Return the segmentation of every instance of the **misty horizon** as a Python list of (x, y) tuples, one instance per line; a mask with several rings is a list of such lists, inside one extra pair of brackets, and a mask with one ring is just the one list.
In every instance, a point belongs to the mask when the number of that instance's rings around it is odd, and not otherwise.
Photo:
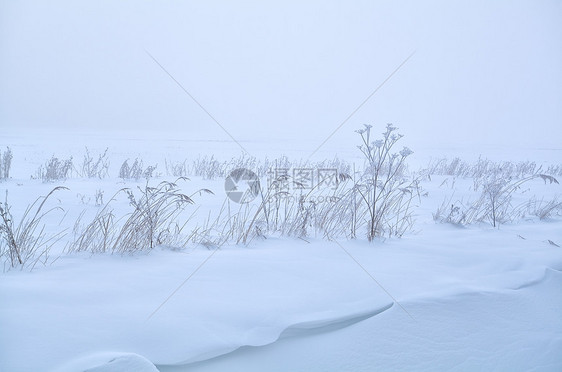
[(364, 2), (344, 4), (330, 2), (261, 4), (247, 1), (239, 6), (224, 2), (159, 4), (156, 8), (148, 3), (68, 2), (46, 3), (35, 1), (13, 3), (5, 1), (1, 6), (0, 123), (13, 131), (40, 129), (99, 133), (160, 131), (175, 137), (231, 141), (228, 135), (152, 60), (150, 54), (238, 141), (280, 138), (326, 139), (409, 55), (414, 54), (342, 127), (333, 141), (354, 138), (354, 130), (366, 123), (384, 128), (385, 123), (395, 123), (413, 144), (430, 146), (462, 144), (557, 146), (562, 135), (562, 53), (560, 49), (562, 4), (554, 2), (480, 2), (468, 4), (392, 2)]

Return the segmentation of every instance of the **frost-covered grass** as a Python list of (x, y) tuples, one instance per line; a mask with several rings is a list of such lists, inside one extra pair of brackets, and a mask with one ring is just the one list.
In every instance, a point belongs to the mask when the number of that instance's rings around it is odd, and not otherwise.
[[(545, 220), (559, 217), (562, 212), (558, 180), (554, 176), (541, 172), (542, 167), (533, 162), (494, 162), (480, 158), (474, 165), (460, 160), (432, 162), (420, 172), (408, 172), (407, 161), (412, 152), (408, 148), (395, 149), (403, 137), (389, 124), (381, 136), (371, 133), (371, 125), (359, 131), (360, 142), (358, 155), (353, 164), (337, 157), (324, 161), (293, 160), (285, 156), (263, 160), (244, 154), (227, 161), (219, 161), (213, 156), (197, 156), (191, 161), (164, 160), (166, 176), (156, 172), (157, 164), (145, 167), (139, 156), (131, 164), (127, 158), (120, 166), (118, 177), (110, 177), (111, 152), (107, 149), (93, 154), (87, 148), (79, 171), (73, 170), (72, 155), (62, 161), (53, 156), (37, 171), (50, 189), (33, 186), (34, 190), (42, 189), (42, 194), (33, 191), (27, 195), (51, 195), (52, 183), (58, 182), (76, 193), (81, 205), (68, 205), (69, 201), (62, 201), (55, 207), (68, 211), (62, 222), (55, 226), (42, 214), (37, 213), (25, 235), (36, 242), (56, 237), (50, 244), (35, 244), (26, 253), (26, 261), (49, 263), (50, 251), (67, 254), (77, 252), (130, 254), (153, 250), (157, 245), (182, 250), (194, 244), (214, 248), (227, 244), (249, 244), (257, 240), (281, 236), (305, 239), (315, 238), (334, 239), (375, 239), (399, 237), (419, 230), (415, 220), (424, 204), (434, 205), (431, 215), (435, 221), (462, 226), (487, 223), (494, 227), (531, 218)], [(259, 176), (261, 185), (258, 197), (250, 203), (238, 204), (225, 197), (223, 181), (230, 171), (241, 168), (251, 169)], [(3, 205), (4, 225), (3, 246), (2, 257), (5, 268), (24, 266), (12, 237), (12, 209), (19, 210), (26, 218), (26, 207), (33, 208), (33, 197), (28, 197), (16, 205), (7, 201)], [(108, 189), (100, 188), (97, 180), (107, 179)], [(322, 179), (321, 171), (331, 170), (331, 178)], [(541, 178), (548, 187), (538, 190)], [(74, 232), (63, 239), (58, 239), (69, 231)], [(47, 223), (48, 229), (35, 230)], [(113, 195), (104, 202), (104, 195)], [(211, 196), (201, 198), (203, 193)]]
[(0, 202), (0, 255), (4, 269), (17, 267), (33, 269), (39, 261), (47, 264), (49, 257), (49, 252), (54, 244), (58, 242), (65, 233), (65, 229), (53, 234), (47, 234), (44, 229), (44, 220), (49, 218), (52, 213), (57, 210), (62, 210), (57, 206), (49, 206), (49, 200), (58, 191), (66, 189), (65, 187), (59, 186), (50, 191), (46, 196), (38, 198), (26, 208), (20, 220), (16, 220), (13, 215), (11, 210), (11, 206), (8, 201), (8, 192), (6, 191), (4, 202)]
[(546, 183), (559, 185), (558, 179), (544, 174), (537, 174), (520, 179), (504, 178), (493, 173), (474, 180), (473, 195), (466, 200), (453, 199), (453, 195), (446, 199), (434, 214), (435, 221), (450, 223), (458, 225), (465, 225), (484, 222), (489, 222), (494, 228), (504, 223), (513, 222), (531, 216), (536, 216), (541, 220), (558, 215), (562, 212), (562, 205), (558, 200), (558, 195), (546, 200), (543, 195), (539, 201), (535, 195), (521, 197), (528, 189), (524, 189), (527, 184), (541, 179)]
[[(187, 192), (180, 188), (176, 182), (188, 180), (183, 176), (174, 181), (154, 179), (156, 166), (143, 167), (143, 161), (137, 158), (130, 166), (127, 159), (120, 166), (119, 179), (138, 182), (142, 178), (146, 180), (143, 187), (121, 189), (87, 222), (82, 210), (75, 221), (66, 221), (73, 226), (73, 238), (68, 241), (66, 252), (117, 253), (133, 253), (152, 249), (158, 245), (174, 246), (179, 249), (184, 248), (190, 243), (200, 243), (210, 246), (219, 246), (228, 242), (248, 244), (257, 238), (266, 238), (277, 235), (304, 238), (320, 236), (330, 239), (366, 237), (369, 241), (385, 237), (399, 237), (413, 228), (414, 206), (421, 201), (419, 176), (407, 173), (406, 159), (411, 153), (409, 149), (395, 150), (395, 144), (402, 138), (390, 124), (377, 140), (368, 125), (360, 133), (363, 165), (351, 172), (351, 166), (338, 158), (322, 162), (292, 161), (285, 157), (261, 163), (254, 157), (242, 156), (222, 163), (211, 157), (198, 157), (188, 169), (185, 162), (180, 163), (166, 162), (168, 170), (174, 175), (188, 173), (205, 181), (227, 176), (229, 171), (244, 168), (254, 170), (262, 182), (257, 200), (249, 205), (237, 205), (226, 198), (219, 210), (210, 210), (205, 220), (196, 209), (183, 214), (188, 206), (196, 203), (191, 196), (202, 193), (220, 193), (204, 187)], [(107, 149), (95, 157), (87, 148), (80, 172), (75, 173), (80, 177), (102, 179), (107, 175), (110, 161)], [(72, 170), (72, 157), (63, 162), (54, 156), (38, 171), (43, 182), (66, 181)], [(115, 198), (127, 195), (129, 209), (114, 209), (112, 203)], [(96, 206), (103, 204), (103, 190), (95, 189)], [(4, 254), (4, 260), (10, 260), (10, 266), (15, 266), (11, 255)], [(48, 255), (34, 248), (35, 255)], [(81, 193), (82, 203), (89, 198)], [(35, 223), (41, 223), (41, 217)]]
[(1, 181), (9, 179), (10, 175), (11, 164), (13, 156), (12, 150), (8, 147), (7, 148), (3, 153), (1, 149), (0, 152), (0, 181)]
[(502, 178), (523, 178), (541, 173), (553, 176), (562, 176), (562, 164), (551, 164), (545, 167), (538, 165), (536, 161), (494, 161), (481, 157), (474, 163), (463, 160), (458, 157), (449, 160), (446, 158), (442, 158), (435, 160), (431, 160), (429, 164), (424, 168), (423, 172), (429, 176), (438, 175), (452, 176), (477, 179), (488, 176), (492, 174)]

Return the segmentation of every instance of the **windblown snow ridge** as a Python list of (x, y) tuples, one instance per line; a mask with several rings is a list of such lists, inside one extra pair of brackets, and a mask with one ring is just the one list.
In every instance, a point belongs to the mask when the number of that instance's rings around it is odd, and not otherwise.
[(553, 268), (547, 267), (546, 267), (542, 276), (536, 279), (520, 285), (512, 289), (517, 290), (518, 290), (536, 285), (541, 284), (550, 279), (554, 276), (562, 274), (562, 270), (558, 270)]
[[(379, 308), (371, 310), (342, 316), (319, 318), (296, 323), (285, 328), (279, 335), (277, 339), (272, 342), (265, 343), (260, 345), (245, 345), (225, 353), (204, 359), (200, 359), (192, 362), (187, 361), (174, 364), (174, 366), (182, 366), (195, 365), (200, 363), (204, 363), (212, 359), (227, 357), (235, 353), (242, 353), (249, 349), (253, 349), (267, 346), (286, 338), (299, 337), (304, 337), (333, 331), (347, 327), (378, 315), (390, 309), (394, 304), (393, 302)], [(171, 365), (155, 365), (159, 369), (173, 366)]]
[(281, 333), (278, 339), (293, 337), (301, 337), (321, 333), (328, 332), (344, 328), (375, 316), (391, 308), (394, 303), (390, 303), (376, 310), (334, 318), (328, 319), (319, 319), (298, 323), (288, 327)]

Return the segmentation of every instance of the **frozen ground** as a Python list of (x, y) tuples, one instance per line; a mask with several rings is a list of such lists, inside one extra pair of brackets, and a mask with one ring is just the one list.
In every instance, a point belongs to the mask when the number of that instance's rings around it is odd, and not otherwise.
[[(562, 220), (558, 217), (546, 221), (530, 218), (496, 228), (483, 224), (462, 228), (433, 222), (432, 214), (448, 195), (467, 193), (472, 181), (435, 176), (423, 184), (428, 193), (417, 210), (414, 231), (403, 238), (367, 243), (365, 239), (329, 241), (313, 236), (304, 240), (280, 236), (254, 241), (248, 246), (229, 244), (215, 250), (195, 245), (179, 251), (160, 246), (147, 253), (125, 256), (115, 255), (65, 254), (56, 246), (50, 256), (56, 261), (46, 266), (38, 265), (33, 271), (8, 270), (0, 275), (0, 370), (5, 371), (155, 371), (249, 371), (496, 370), (562, 371), (562, 247)], [(163, 158), (181, 160), (203, 154), (220, 154), (221, 160), (240, 153), (234, 144), (226, 142), (183, 141), (160, 138), (129, 140), (70, 136), (51, 141), (12, 134), (2, 138), (1, 149), (10, 144), (14, 153), (12, 179), (0, 184), (1, 195), (7, 190), (16, 215), (21, 214), (28, 204), (60, 183), (70, 189), (56, 194), (65, 213), (53, 213), (47, 222), (47, 232), (70, 226), (82, 210), (95, 211), (93, 196), (96, 190), (104, 189), (106, 197), (123, 186), (144, 185), (144, 181), (123, 181), (116, 177), (119, 165), (125, 158), (143, 157), (146, 163), (162, 164)], [(97, 152), (109, 146), (112, 161), (110, 177), (102, 180), (70, 179), (53, 185), (29, 178), (50, 155), (82, 157), (84, 144)], [(534, 149), (511, 151), (497, 148), (481, 155), (500, 160), (536, 160), (539, 164), (560, 163), (560, 149)], [(202, 211), (218, 209), (224, 200), (223, 179), (205, 180), (196, 177), (184, 185), (188, 192), (205, 186), (216, 193), (195, 198)], [(247, 142), (248, 150), (257, 155), (307, 155), (296, 143), (295, 151), (282, 143)], [(412, 160), (422, 166), (432, 157), (447, 155), (474, 159), (478, 156), (468, 148), (460, 153), (430, 149), (420, 150)], [(316, 156), (328, 158), (337, 152), (343, 159), (358, 161), (353, 146), (329, 144)], [(560, 194), (561, 185), (545, 185), (539, 180), (530, 184), (527, 193), (546, 198)], [(115, 208), (126, 208), (126, 200), (116, 201)]]

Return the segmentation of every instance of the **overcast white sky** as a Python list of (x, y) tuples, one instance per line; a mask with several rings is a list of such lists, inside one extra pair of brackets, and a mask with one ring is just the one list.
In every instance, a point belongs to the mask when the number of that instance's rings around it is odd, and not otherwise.
[(36, 126), (110, 131), (131, 128), (152, 129), (176, 136), (190, 135), (200, 138), (229, 139), (217, 126), (145, 53), (149, 51), (236, 139), (290, 137), (300, 132), (303, 137), (324, 138), (336, 127), (412, 52), (417, 52), (343, 127), (338, 136), (348, 136), (364, 122), (382, 126), (391, 121), (414, 143), (436, 144), (446, 143), (527, 144), (562, 148), (562, 1), (310, 1), (306, 2), (224, 1), (144, 2), (136, 1), (0, 1), (0, 127), (22, 130)]

